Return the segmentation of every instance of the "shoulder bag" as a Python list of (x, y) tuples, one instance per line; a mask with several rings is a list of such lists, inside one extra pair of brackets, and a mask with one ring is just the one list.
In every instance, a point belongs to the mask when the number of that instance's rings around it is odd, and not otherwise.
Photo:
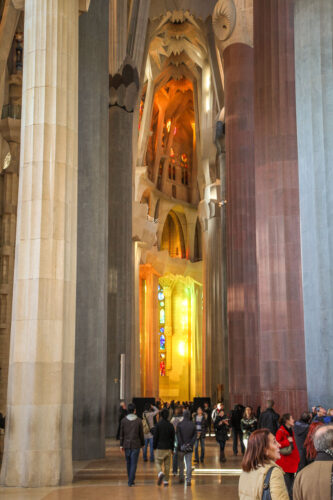
[(280, 448), (279, 452), (280, 452), (281, 455), (286, 456), (291, 455), (291, 454), (293, 450), (293, 443), (289, 443), (291, 444), (287, 447)]
[(272, 500), (271, 494), (270, 491), (270, 481), (271, 475), (275, 466), (272, 466), (268, 471), (265, 478), (264, 482), (263, 491), (262, 500)]

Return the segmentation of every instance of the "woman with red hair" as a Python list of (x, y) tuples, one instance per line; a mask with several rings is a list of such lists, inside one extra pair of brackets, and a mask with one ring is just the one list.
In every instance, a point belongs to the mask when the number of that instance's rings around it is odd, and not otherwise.
[[(255, 431), (250, 435), (247, 448), (243, 459), (242, 466), (243, 471), (240, 476), (239, 483), (239, 496), (240, 500), (261, 500), (264, 488), (264, 484), (269, 483), (270, 496), (272, 500), (289, 500), (289, 498), (285, 483), (283, 470), (275, 463), (280, 457), (279, 446), (274, 435), (269, 430), (264, 428)], [(270, 474), (270, 479), (268, 479), (268, 474)]]
[(317, 456), (317, 452), (314, 446), (313, 438), (314, 434), (318, 427), (325, 425), (321, 422), (314, 422), (310, 424), (307, 436), (304, 442), (304, 449), (305, 447), (307, 465), (313, 462)]

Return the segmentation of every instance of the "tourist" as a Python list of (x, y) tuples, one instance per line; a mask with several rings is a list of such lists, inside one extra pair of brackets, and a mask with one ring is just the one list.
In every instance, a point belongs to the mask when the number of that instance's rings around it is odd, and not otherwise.
[(178, 452), (177, 431), (177, 427), (179, 423), (183, 420), (182, 411), (182, 409), (178, 406), (176, 406), (174, 411), (174, 415), (171, 420), (171, 424), (174, 426), (175, 432), (174, 452), (173, 454), (172, 467), (173, 475), (177, 475), (178, 469)]
[(242, 467), (243, 471), (240, 476), (239, 483), (239, 496), (240, 500), (261, 500), (263, 495), (264, 483), (268, 473), (270, 473), (269, 487), (272, 500), (289, 500), (289, 498), (285, 483), (283, 470), (275, 463), (280, 457), (279, 446), (274, 435), (267, 429), (261, 429), (255, 431), (250, 435), (247, 448), (242, 463)]
[(333, 498), (333, 484), (331, 483), (333, 470), (333, 425), (328, 425), (320, 426), (316, 431), (313, 438), (314, 444), (317, 454), (314, 462), (303, 469), (296, 477), (294, 488), (294, 500), (328, 500)]
[(158, 408), (148, 403), (145, 404), (145, 409), (143, 413), (143, 423), (144, 437), (145, 443), (143, 451), (143, 458), (144, 462), (147, 462), (147, 450), (149, 445), (150, 453), (150, 462), (154, 462), (153, 436), (154, 428), (154, 418), (159, 412)]
[(297, 471), (300, 460), (300, 456), (296, 444), (293, 430), (294, 420), (290, 413), (285, 413), (280, 420), (281, 425), (276, 434), (276, 438), (280, 446), (280, 451), (281, 457), (277, 462), (281, 467), (285, 473), (285, 480), (290, 500), (292, 500), (292, 492), (295, 475)]
[(214, 405), (214, 408), (212, 412), (212, 421), (214, 425), (215, 420), (219, 413), (220, 409), (223, 409), (224, 411), (224, 403), (222, 402), (220, 402), (216, 404), (218, 405)]
[(260, 414), (258, 425), (258, 428), (267, 428), (275, 435), (279, 427), (279, 414), (275, 412), (274, 408), (274, 401), (272, 400), (268, 400), (267, 403), (267, 407), (265, 411)]
[(173, 425), (168, 421), (169, 415), (169, 408), (163, 408), (160, 414), (160, 418), (156, 426), (153, 443), (155, 454), (155, 461), (158, 475), (157, 484), (160, 485), (164, 482), (164, 486), (168, 486), (169, 481), (170, 465), (172, 453), (174, 448), (175, 432)]
[(243, 417), (241, 420), (241, 429), (243, 437), (243, 442), (246, 449), (247, 444), (250, 434), (253, 432), (257, 429), (258, 422), (257, 419), (254, 414), (253, 409), (251, 406), (246, 406)]
[(219, 444), (220, 448), (220, 462), (222, 463), (226, 462), (225, 451), (225, 445), (228, 438), (229, 421), (223, 409), (220, 409), (219, 413), (216, 418), (214, 424), (215, 434), (216, 440)]
[(304, 444), (306, 459), (306, 463), (307, 465), (313, 462), (317, 456), (317, 452), (314, 446), (313, 438), (315, 433), (318, 428), (324, 425), (322, 422), (312, 422), (309, 427), (309, 429)]
[(241, 453), (244, 454), (245, 448), (243, 441), (243, 434), (241, 430), (241, 420), (244, 413), (244, 406), (237, 403), (231, 413), (231, 417), (230, 422), (232, 430), (233, 440), (233, 452), (236, 457), (238, 453), (238, 438), (240, 443)]
[(320, 406), (316, 407), (316, 414), (313, 420), (313, 422), (321, 422), (324, 424), (328, 424), (332, 422), (332, 417), (331, 417), (323, 406)]
[(191, 421), (190, 417), (190, 413), (187, 409), (183, 413), (183, 420), (178, 424), (177, 429), (178, 454), (179, 464), (179, 482), (182, 483), (184, 482), (184, 462), (186, 465), (186, 482), (187, 486), (191, 486), (192, 462), (192, 457), (193, 449), (196, 439), (196, 425)]
[(117, 431), (116, 438), (118, 441), (120, 438), (120, 427), (122, 419), (126, 416), (128, 412), (127, 413), (126, 405), (125, 401), (121, 401), (118, 413), (118, 427)]
[(309, 430), (310, 423), (312, 418), (311, 413), (307, 412), (303, 412), (299, 420), (295, 422), (294, 429), (295, 440), (300, 457), (300, 463), (299, 461), (298, 472), (302, 469), (308, 464), (306, 456), (306, 450), (304, 444), (306, 438)]
[(195, 455), (194, 463), (199, 463), (199, 442), (201, 447), (200, 462), (202, 463), (204, 462), (205, 446), (205, 440), (207, 429), (207, 415), (203, 411), (201, 407), (199, 407), (196, 413), (193, 414), (193, 422), (195, 423), (196, 429)]
[(131, 402), (128, 406), (128, 414), (121, 420), (120, 431), (120, 448), (122, 452), (125, 452), (126, 464), (127, 464), (128, 484), (129, 486), (133, 486), (135, 481), (135, 477), (140, 450), (141, 447), (144, 446), (144, 437), (142, 421), (136, 414), (136, 406)]

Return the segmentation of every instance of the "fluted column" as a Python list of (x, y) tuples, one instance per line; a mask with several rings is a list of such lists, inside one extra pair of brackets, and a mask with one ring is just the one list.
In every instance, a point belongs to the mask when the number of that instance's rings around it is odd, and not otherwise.
[(77, 183), (78, 67), (78, 0), (25, 0), (25, 37), (21, 153), (14, 285), (5, 448), (0, 482), (8, 486), (53, 486), (72, 480), (72, 434), (75, 320)]
[(73, 459), (82, 460), (104, 457), (105, 451), (106, 364), (107, 322), (108, 210), (108, 113), (109, 91), (108, 54), (108, 0), (94, 0), (91, 4), (89, 12), (81, 16), (79, 22), (79, 147), (78, 188), (78, 233), (76, 325), (74, 403), (73, 444)]
[[(331, 225), (333, 209), (333, 198), (332, 194), (333, 176), (332, 168), (333, 164), (333, 69), (332, 65), (333, 53), (333, 4), (331, 0), (295, 0), (295, 47), (297, 130), (299, 169), (300, 204), (304, 309), (307, 382), (308, 388), (309, 406), (317, 405), (319, 400), (325, 407), (330, 406), (333, 392), (333, 345), (332, 341), (333, 323), (333, 285), (332, 278), (333, 256), (333, 231)], [(324, 378), (318, 375), (325, 372)]]
[(290, 411), (296, 415), (307, 406), (302, 289), (298, 168), (296, 122), (294, 38), (294, 0), (254, 0), (254, 56), (255, 78), (255, 176), (256, 198), (257, 261), (258, 283), (260, 380), (263, 405), (267, 397), (275, 399), (277, 411)]
[(254, 101), (253, 86), (254, 70), (252, 25), (253, 1), (249, 0), (242, 2), (235, 0), (219, 0), (214, 11), (213, 23), (223, 63), (224, 75), (226, 175), (226, 196), (227, 204), (224, 209), (226, 213), (227, 300), (229, 345), (229, 377), (231, 404), (240, 403), (247, 404), (250, 400), (254, 405), (259, 404), (259, 369), (257, 331), (258, 326), (257, 295), (256, 234), (254, 166)]
[(137, 353), (135, 347), (135, 333), (134, 302), (134, 244), (132, 240), (133, 176), (133, 146), (132, 142), (133, 128), (133, 112), (137, 103), (139, 87), (139, 72), (142, 67), (150, 0), (133, 0), (129, 10), (126, 2), (118, 0), (110, 0), (109, 5), (109, 128), (109, 171), (108, 260), (108, 329), (107, 352), (107, 387), (106, 436), (115, 436), (118, 424), (118, 411), (120, 395), (120, 354), (125, 354), (124, 398), (129, 401), (133, 396), (133, 378), (132, 367), (137, 365), (133, 361)]

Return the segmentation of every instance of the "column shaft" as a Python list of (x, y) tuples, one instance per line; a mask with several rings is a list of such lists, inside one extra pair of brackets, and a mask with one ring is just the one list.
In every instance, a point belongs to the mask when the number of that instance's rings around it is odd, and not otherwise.
[[(320, 402), (326, 407), (330, 407), (333, 390), (333, 342), (332, 338), (333, 324), (333, 231), (331, 225), (333, 209), (333, 198), (332, 194), (333, 176), (332, 168), (333, 162), (333, 69), (332, 65), (333, 51), (332, 41), (333, 35), (333, 3), (329, 0), (295, 0), (295, 54), (296, 76), (297, 130), (299, 160), (300, 206), (302, 249), (302, 263), (307, 379), (309, 402), (310, 407)], [(318, 373), (325, 373), (325, 377), (318, 377)]]
[(21, 153), (15, 266), (5, 447), (1, 478), (1, 482), (8, 486), (52, 486), (72, 480), (72, 435), (76, 271), (77, 162), (77, 99), (78, 65), (78, 0), (25, 0), (25, 35)]
[(80, 16), (79, 25), (79, 167), (78, 190), (78, 251), (77, 262), (78, 278), (77, 283), (74, 404), (73, 447), (73, 459), (82, 460), (104, 457), (105, 451), (106, 362), (107, 322), (108, 216), (108, 122), (109, 84), (108, 61), (108, 0), (93, 0), (89, 12)]
[(299, 193), (295, 98), (295, 77), (293, 0), (254, 0), (255, 127), (255, 172), (259, 321), (260, 380), (263, 405), (267, 397), (275, 400), (278, 411), (289, 411), (296, 415), (307, 406), (304, 339), (301, 263)]
[(246, 44), (234, 43), (226, 48), (223, 54), (225, 77), (226, 162), (226, 196), (228, 203), (226, 207), (227, 245), (227, 269), (229, 344), (230, 394), (231, 404), (241, 403), (246, 404), (251, 401), (253, 405), (259, 404), (259, 371), (257, 329), (257, 284), (255, 206), (254, 159), (253, 79), (253, 49)]

